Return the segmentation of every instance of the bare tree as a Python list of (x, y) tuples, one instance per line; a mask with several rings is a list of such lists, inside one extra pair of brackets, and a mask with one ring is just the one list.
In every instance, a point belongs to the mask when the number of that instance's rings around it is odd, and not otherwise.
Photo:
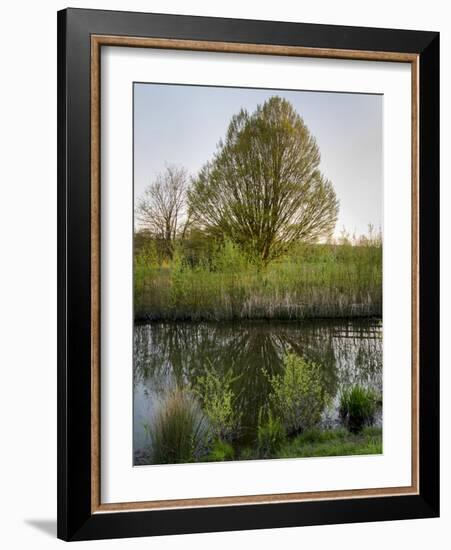
[(319, 171), (320, 154), (316, 141), (301, 118), (287, 100), (275, 96), (268, 100), (251, 114), (243, 110), (232, 118), (224, 141), (220, 142), (213, 160), (205, 165), (194, 182), (189, 194), (190, 206), (199, 226), (213, 234), (229, 238), (264, 263), (280, 256), (296, 241), (313, 242), (322, 238), (326, 239), (333, 233), (338, 213), (338, 201), (331, 183)]
[(171, 166), (166, 166), (165, 170), (157, 176), (153, 182), (146, 188), (143, 195), (138, 201), (136, 207), (136, 217), (141, 226), (148, 231), (155, 238), (164, 242), (165, 250), (169, 257), (173, 256), (175, 242), (177, 238), (183, 239), (189, 223), (189, 217), (187, 207), (187, 194), (189, 183), (189, 178), (187, 172), (183, 167)]

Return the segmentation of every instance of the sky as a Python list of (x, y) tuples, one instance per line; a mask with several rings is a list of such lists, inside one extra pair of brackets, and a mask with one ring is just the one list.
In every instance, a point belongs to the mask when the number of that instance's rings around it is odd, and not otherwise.
[(224, 137), (231, 117), (243, 108), (251, 112), (271, 96), (277, 95), (290, 101), (317, 140), (321, 155), (320, 170), (332, 183), (340, 203), (339, 215), (334, 235), (339, 236), (344, 227), (350, 234), (366, 234), (370, 223), (377, 229), (382, 228), (382, 193), (383, 189), (382, 122), (383, 95), (306, 91), (278, 90), (141, 83), (134, 83), (134, 185), (135, 201), (166, 164), (184, 166), (192, 176), (196, 175), (205, 162), (212, 158), (219, 140)]

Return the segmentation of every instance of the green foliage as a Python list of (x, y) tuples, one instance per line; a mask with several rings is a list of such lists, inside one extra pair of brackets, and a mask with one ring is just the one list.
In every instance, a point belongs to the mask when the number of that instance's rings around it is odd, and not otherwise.
[(232, 446), (228, 443), (224, 441), (220, 440), (214, 440), (210, 453), (204, 458), (205, 461), (214, 462), (218, 462), (222, 461), (233, 460), (234, 456), (234, 450)]
[(163, 400), (160, 408), (151, 422), (147, 426), (147, 430), (151, 444), (150, 449), (152, 464), (170, 464), (191, 462), (199, 457), (203, 453), (208, 435), (208, 427), (197, 401), (191, 393), (185, 390), (176, 389), (169, 393)]
[(284, 369), (283, 373), (269, 378), (272, 389), (269, 398), (272, 410), (276, 416), (280, 418), (286, 430), (289, 435), (310, 429), (319, 423), (323, 410), (330, 399), (323, 385), (319, 366), (293, 353), (288, 353), (284, 359)]
[(135, 234), (134, 253), (135, 267), (138, 266), (156, 267), (160, 264), (160, 260), (156, 240), (151, 237), (150, 235), (145, 232), (139, 232)]
[(263, 409), (260, 409), (259, 414), (259, 421), (257, 431), (257, 450), (260, 458), (269, 458), (275, 456), (284, 442), (286, 438), (285, 430), (280, 420), (273, 415), (269, 409), (266, 415), (263, 413)]
[(199, 228), (193, 227), (188, 231), (187, 231), (184, 239), (180, 243), (186, 263), (192, 268), (199, 266), (209, 267), (212, 263), (212, 259), (218, 244), (216, 240), (211, 238), (207, 233)]
[(373, 423), (377, 407), (378, 396), (374, 391), (355, 384), (353, 387), (346, 388), (341, 392), (339, 409), (341, 418), (351, 432), (355, 433), (359, 433), (365, 425), (369, 425)]
[(134, 262), (134, 286), (135, 296), (138, 303), (142, 300), (142, 295), (145, 293), (147, 280), (158, 266), (158, 257), (155, 242), (153, 239), (147, 238), (139, 234), (136, 238), (139, 244), (135, 245)]
[(174, 249), (171, 265), (171, 302), (170, 306), (175, 307), (181, 302), (187, 302), (189, 289), (185, 283), (185, 275), (189, 272), (189, 268), (184, 261), (184, 258), (180, 247), (176, 246)]
[(362, 244), (342, 245), (330, 244), (298, 245), (287, 255), (263, 268), (248, 260), (239, 247), (227, 241), (222, 248), (212, 242), (199, 256), (193, 254), (185, 255), (187, 243), (177, 248), (173, 261), (160, 265), (144, 265), (135, 271), (135, 316), (139, 318), (163, 320), (285, 319), (289, 320), (313, 317), (340, 317), (377, 316), (382, 314), (382, 248), (379, 241), (375, 239)]
[(243, 447), (240, 451), (239, 459), (242, 460), (249, 460), (258, 459), (259, 457), (257, 453), (255, 448), (251, 447)]
[(361, 434), (368, 437), (374, 437), (372, 438), (378, 437), (381, 433), (381, 428), (377, 426), (373, 425), (368, 425), (370, 426), (366, 426), (362, 429)]
[(240, 415), (236, 407), (236, 397), (232, 387), (238, 377), (234, 377), (231, 369), (222, 374), (216, 373), (211, 364), (202, 376), (198, 377), (194, 386), (194, 391), (201, 401), (202, 407), (210, 423), (213, 434), (218, 440), (225, 441), (230, 441), (237, 436), (240, 428)]
[(170, 279), (168, 276), (168, 269), (163, 264), (164, 255), (161, 249), (161, 242), (151, 236), (149, 232), (145, 231), (139, 231), (134, 233), (134, 299), (135, 317), (143, 319), (147, 318), (151, 312), (156, 315), (165, 308), (169, 300), (169, 295)]
[(221, 244), (213, 258), (212, 264), (215, 271), (226, 274), (241, 273), (246, 271), (249, 267), (249, 262), (247, 257), (239, 246), (227, 239)]

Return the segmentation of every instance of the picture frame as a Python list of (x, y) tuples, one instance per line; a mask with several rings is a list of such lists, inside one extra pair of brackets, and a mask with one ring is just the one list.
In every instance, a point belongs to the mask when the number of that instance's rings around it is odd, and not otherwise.
[[(64, 540), (80, 540), (252, 529), (435, 517), (439, 515), (439, 34), (432, 32), (323, 25), (77, 9), (58, 11), (58, 537)], [(100, 129), (101, 95), (101, 51), (103, 47), (150, 49), (230, 54), (322, 59), (345, 59), (351, 63), (359, 61), (405, 63), (411, 66), (411, 231), (412, 361), (411, 482), (410, 486), (252, 495), (234, 495), (211, 498), (175, 499), (171, 501), (102, 503), (101, 498), (101, 408), (100, 351), (101, 321), (101, 261), (100, 240), (101, 218), (101, 134)]]

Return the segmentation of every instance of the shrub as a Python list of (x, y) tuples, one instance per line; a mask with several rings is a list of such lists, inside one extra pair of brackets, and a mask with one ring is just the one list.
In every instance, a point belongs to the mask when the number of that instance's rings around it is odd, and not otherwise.
[(352, 386), (341, 391), (339, 411), (343, 422), (351, 432), (356, 433), (360, 432), (365, 425), (370, 425), (374, 422), (374, 418), (376, 411), (378, 398), (376, 393), (372, 390), (357, 385)]
[(213, 257), (213, 265), (215, 270), (222, 273), (239, 273), (245, 271), (248, 267), (248, 260), (246, 256), (240, 248), (230, 240), (225, 240), (216, 252), (216, 253)]
[(330, 398), (323, 385), (319, 366), (293, 353), (288, 353), (284, 359), (284, 369), (282, 374), (270, 377), (271, 391), (269, 398), (272, 410), (282, 422), (288, 435), (292, 435), (314, 427), (320, 421), (322, 413)]
[(135, 265), (145, 267), (156, 267), (160, 264), (156, 245), (154, 239), (143, 240), (139, 249), (140, 250), (135, 250), (134, 255)]
[(231, 460), (234, 458), (234, 450), (232, 446), (228, 443), (224, 441), (220, 440), (214, 440), (210, 453), (207, 455), (206, 460), (208, 461), (217, 462)]
[(236, 397), (231, 385), (238, 379), (233, 374), (231, 369), (221, 376), (212, 369), (211, 365), (206, 370), (204, 375), (199, 377), (195, 383), (194, 390), (198, 396), (202, 404), (203, 410), (209, 420), (213, 434), (218, 440), (225, 441), (231, 441), (239, 432), (241, 416), (236, 409)]
[(279, 450), (284, 442), (286, 437), (285, 430), (280, 420), (273, 415), (269, 410), (266, 420), (263, 421), (263, 409), (260, 409), (258, 426), (257, 429), (257, 440), (258, 454), (260, 458), (269, 458), (275, 455)]
[(204, 451), (206, 441), (208, 437), (208, 431), (207, 424), (197, 401), (192, 394), (185, 390), (175, 389), (163, 399), (160, 408), (147, 430), (151, 441), (151, 462), (155, 464), (169, 464), (190, 462), (198, 458)]

